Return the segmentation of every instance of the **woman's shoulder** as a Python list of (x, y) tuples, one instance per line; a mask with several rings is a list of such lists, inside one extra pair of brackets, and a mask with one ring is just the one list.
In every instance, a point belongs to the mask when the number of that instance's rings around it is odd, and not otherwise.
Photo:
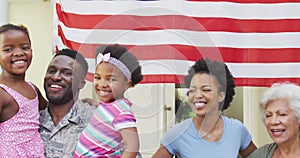
[(172, 142), (185, 134), (189, 133), (187, 132), (190, 128), (193, 123), (192, 119), (190, 118), (188, 119), (187, 119), (177, 124), (176, 124), (170, 128), (164, 136), (162, 140), (162, 143), (165, 145), (170, 143), (171, 142)]
[(178, 123), (171, 127), (170, 128), (167, 133), (177, 133), (178, 135), (178, 132), (183, 131), (184, 131), (188, 128), (193, 124), (192, 118), (189, 118), (185, 120), (179, 123)]
[(222, 118), (225, 123), (230, 126), (233, 126), (244, 127), (244, 124), (239, 120), (234, 118), (230, 118), (226, 116), (222, 115)]
[(262, 157), (267, 158), (271, 158), (277, 146), (276, 143), (269, 143), (271, 144), (266, 144), (262, 146), (257, 149), (250, 155), (249, 156), (248, 158), (258, 158)]

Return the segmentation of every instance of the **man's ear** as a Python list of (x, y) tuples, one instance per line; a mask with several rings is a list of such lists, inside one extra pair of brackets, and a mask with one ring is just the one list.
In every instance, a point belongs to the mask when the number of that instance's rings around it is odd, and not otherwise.
[(86, 83), (85, 79), (84, 81), (83, 79), (79, 84), (79, 89), (85, 88), (84, 87)]

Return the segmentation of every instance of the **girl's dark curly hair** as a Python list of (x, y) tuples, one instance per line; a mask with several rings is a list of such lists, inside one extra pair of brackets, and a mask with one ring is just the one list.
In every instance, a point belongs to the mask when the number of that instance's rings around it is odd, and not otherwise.
[(226, 95), (224, 101), (220, 103), (219, 108), (219, 110), (223, 111), (229, 107), (234, 95), (235, 95), (235, 85), (233, 77), (226, 64), (222, 62), (217, 61), (213, 61), (207, 58), (205, 59), (200, 59), (189, 69), (188, 73), (189, 74), (185, 76), (184, 81), (186, 87), (189, 88), (192, 77), (196, 74), (201, 73), (205, 73), (213, 76), (217, 78), (219, 85), (220, 83), (220, 91), (224, 91)]
[(22, 32), (26, 34), (29, 40), (29, 41), (31, 45), (31, 41), (29, 35), (28, 29), (23, 25), (17, 26), (19, 25), (9, 24), (4, 24), (6, 25), (2, 25), (0, 28), (0, 34), (1, 34), (10, 30), (17, 30)]
[(138, 83), (143, 79), (143, 76), (141, 72), (141, 66), (140, 66), (138, 61), (137, 58), (124, 47), (118, 44), (115, 44), (111, 45), (105, 45), (97, 47), (96, 50), (95, 59), (96, 59), (99, 53), (104, 54), (110, 53), (110, 56), (115, 58), (122, 62), (129, 70), (131, 73), (132, 87), (136, 85)]

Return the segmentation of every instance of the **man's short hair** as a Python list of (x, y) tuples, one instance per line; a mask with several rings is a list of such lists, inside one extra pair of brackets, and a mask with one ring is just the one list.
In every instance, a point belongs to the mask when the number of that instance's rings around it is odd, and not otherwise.
[(83, 68), (84, 72), (84, 75), (86, 75), (88, 70), (88, 64), (84, 57), (80, 53), (75, 50), (70, 49), (66, 48), (64, 49), (63, 49), (57, 52), (53, 58), (53, 59), (58, 56), (63, 55), (67, 56), (71, 58), (72, 58), (79, 63), (80, 63)]

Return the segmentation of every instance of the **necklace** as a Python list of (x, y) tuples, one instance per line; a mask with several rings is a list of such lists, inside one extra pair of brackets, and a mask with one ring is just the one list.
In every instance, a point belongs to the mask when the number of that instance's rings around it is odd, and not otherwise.
[(197, 122), (194, 117), (195, 126), (198, 131), (198, 132), (202, 138), (206, 139), (205, 140), (214, 142), (220, 140), (222, 135), (223, 129), (222, 131), (222, 126), (223, 126), (221, 117), (218, 117), (217, 121), (212, 125), (210, 124), (207, 125), (203, 124), (203, 121), (201, 124), (197, 123)]

